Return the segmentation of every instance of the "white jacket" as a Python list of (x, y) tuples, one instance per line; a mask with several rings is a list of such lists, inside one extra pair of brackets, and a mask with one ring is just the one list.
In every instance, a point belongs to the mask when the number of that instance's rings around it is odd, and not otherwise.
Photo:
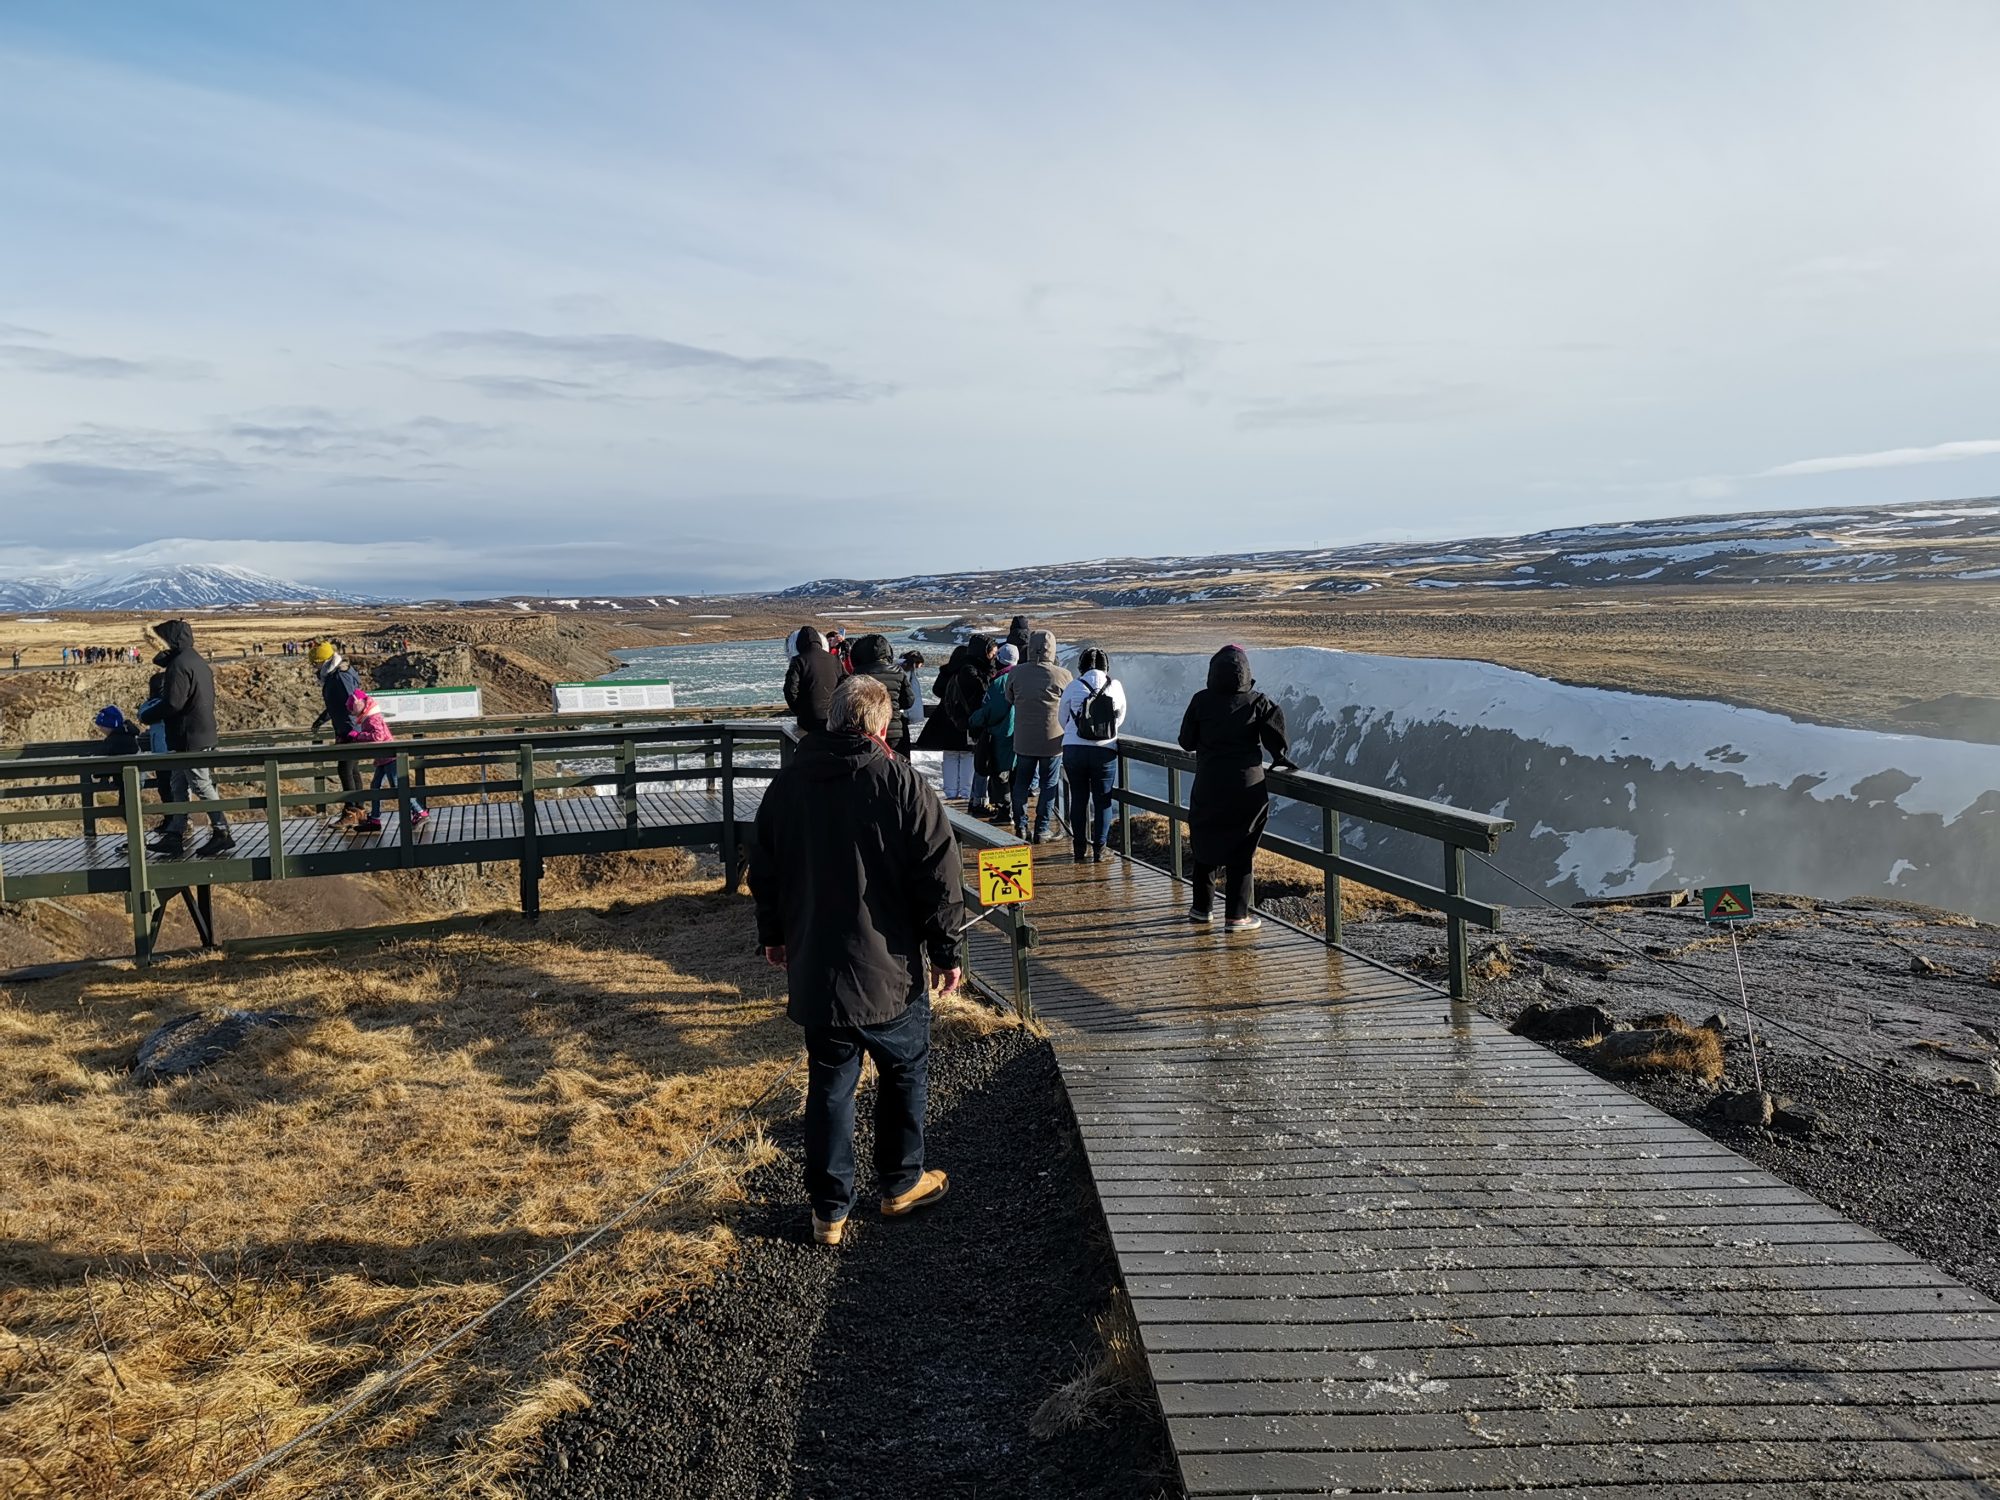
[(1115, 708), (1115, 723), (1121, 729), (1127, 715), (1127, 704), (1122, 685), (1099, 670), (1093, 669), (1072, 680), (1058, 702), (1058, 719), (1063, 731), (1063, 747), (1080, 746), (1115, 749), (1117, 745), (1116, 737), (1106, 740), (1088, 740), (1078, 732), (1077, 720), (1085, 702), (1092, 694), (1108, 688), (1108, 694)]

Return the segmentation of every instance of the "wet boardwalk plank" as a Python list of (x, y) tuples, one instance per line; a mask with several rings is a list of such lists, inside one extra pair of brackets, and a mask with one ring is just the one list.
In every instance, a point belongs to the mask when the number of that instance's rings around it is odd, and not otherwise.
[[(1190, 1493), (1201, 1496), (1537, 1494), (1663, 1500), (1901, 1500), (2000, 1495), (2000, 1306), (1683, 1124), (1419, 983), (1275, 925), (1236, 938), (1184, 921), (1184, 893), (1159, 872), (1120, 863), (1078, 867), (1049, 849), (1038, 859), (1034, 1001), (1053, 1031), (1070, 1097)], [(1002, 950), (980, 931), (973, 962), (998, 982)]]

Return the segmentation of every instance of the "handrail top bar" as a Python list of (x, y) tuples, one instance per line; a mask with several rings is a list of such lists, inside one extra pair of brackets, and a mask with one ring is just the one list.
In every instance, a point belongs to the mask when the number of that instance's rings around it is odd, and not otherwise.
[(385, 744), (431, 756), (487, 752), (489, 756), (527, 746), (547, 747), (552, 755), (637, 741), (661, 744), (718, 742), (727, 734), (747, 734), (775, 740), (781, 737), (785, 722), (773, 719), (721, 720), (635, 725), (614, 729), (524, 731), (520, 733), (402, 739), (386, 742), (356, 741), (259, 747), (239, 746), (193, 751), (0, 760), (0, 782), (51, 774), (110, 773), (129, 764), (143, 769), (181, 765), (256, 765), (278, 760), (314, 761), (333, 758), (383, 755)]
[[(1484, 814), (1303, 770), (1285, 771), (1270, 769), (1265, 773), (1272, 790), (1293, 800), (1387, 822), (1421, 822), (1433, 827), (1410, 829), (1415, 832), (1449, 831), (1460, 835), (1449, 842), (1469, 841), (1494, 849), (1500, 836), (1516, 827), (1512, 819)], [(1177, 745), (1134, 735), (1120, 734), (1117, 744), (1130, 759), (1190, 770), (1197, 758)]]
[(983, 848), (1011, 848), (1022, 842), (1009, 832), (1005, 833), (976, 818), (947, 804), (945, 808), (948, 821), (962, 844), (968, 843)]

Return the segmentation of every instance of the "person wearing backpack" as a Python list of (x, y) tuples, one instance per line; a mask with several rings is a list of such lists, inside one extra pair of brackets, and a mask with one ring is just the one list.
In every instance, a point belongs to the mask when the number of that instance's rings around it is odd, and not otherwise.
[(934, 681), (936, 707), (924, 715), (916, 748), (943, 753), (943, 792), (948, 799), (965, 796), (972, 816), (987, 816), (988, 773), (979, 769), (979, 733), (971, 728), (971, 718), (983, 703), (992, 675), (993, 642), (984, 634), (974, 634), (965, 645), (956, 648)]
[[(995, 655), (996, 671), (985, 691), (985, 699), (970, 717), (969, 726), (975, 737), (975, 764), (982, 769), (975, 772), (975, 786), (984, 778), (994, 788), (1004, 787), (1015, 763), (1015, 710), (1008, 696), (1008, 685), (1017, 661), (1017, 653), (1011, 645), (1002, 645)], [(977, 816), (995, 817), (1009, 815), (1005, 806), (982, 806), (970, 810)]]
[(1108, 658), (1100, 648), (1085, 648), (1077, 659), (1078, 675), (1064, 690), (1057, 707), (1063, 734), (1063, 769), (1069, 792), (1069, 815), (1074, 859), (1079, 863), (1103, 861), (1113, 812), (1112, 790), (1116, 783), (1117, 737), (1128, 712), (1123, 686), (1110, 676)]

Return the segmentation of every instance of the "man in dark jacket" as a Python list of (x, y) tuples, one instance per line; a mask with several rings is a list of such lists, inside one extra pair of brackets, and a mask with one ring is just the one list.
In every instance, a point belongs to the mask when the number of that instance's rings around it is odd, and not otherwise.
[(910, 748), (908, 713), (916, 701), (908, 675), (895, 664), (893, 649), (886, 637), (880, 634), (868, 634), (855, 641), (852, 648), (852, 674), (858, 676), (869, 676), (880, 682), (889, 697), (891, 712), (885, 740), (894, 752), (907, 758)]
[(1023, 660), (1028, 660), (1032, 633), (1029, 618), (1023, 614), (1012, 617), (1008, 632), (1002, 643), (1014, 645)]
[(839, 661), (827, 649), (825, 639), (815, 627), (805, 626), (796, 633), (797, 653), (789, 663), (784, 686), (785, 702), (795, 715), (801, 734), (823, 733), (826, 729), (833, 695), (842, 680), (843, 670)]
[(839, 1244), (852, 1206), (854, 1098), (864, 1054), (877, 1068), (875, 1155), (883, 1215), (896, 1218), (940, 1199), (949, 1187), (946, 1173), (924, 1167), (930, 1012), (925, 958), (943, 990), (957, 987), (960, 972), (961, 870), (959, 853), (941, 802), (907, 761), (888, 753), (880, 740), (889, 718), (888, 695), (874, 678), (854, 676), (834, 696), (828, 730), (808, 736), (787, 768), (770, 783), (756, 817), (749, 873), (766, 960), (788, 970), (789, 1017), (804, 1028), (809, 1070), (805, 1124), (806, 1184), (817, 1242)]
[[(196, 650), (192, 629), (184, 620), (170, 620), (155, 627), (167, 649), (154, 658), (162, 668), (159, 696), (141, 711), (142, 722), (163, 724), (169, 753), (212, 750), (217, 742), (215, 696), (211, 668)], [(211, 768), (175, 766), (170, 773), (169, 801), (219, 800)], [(185, 852), (186, 812), (169, 815), (148, 848), (172, 858)], [(213, 809), (207, 814), (213, 831), (197, 852), (205, 856), (223, 854), (235, 846), (223, 813)]]
[[(315, 730), (322, 724), (330, 725), (336, 744), (350, 743), (354, 737), (354, 724), (349, 704), (361, 687), (359, 676), (331, 641), (322, 641), (311, 649), (309, 660), (319, 680), (322, 691), (323, 709), (312, 725)], [(343, 802), (339, 821), (343, 830), (362, 821), (361, 760), (357, 757), (344, 757), (337, 762), (342, 791), (352, 795)]]

